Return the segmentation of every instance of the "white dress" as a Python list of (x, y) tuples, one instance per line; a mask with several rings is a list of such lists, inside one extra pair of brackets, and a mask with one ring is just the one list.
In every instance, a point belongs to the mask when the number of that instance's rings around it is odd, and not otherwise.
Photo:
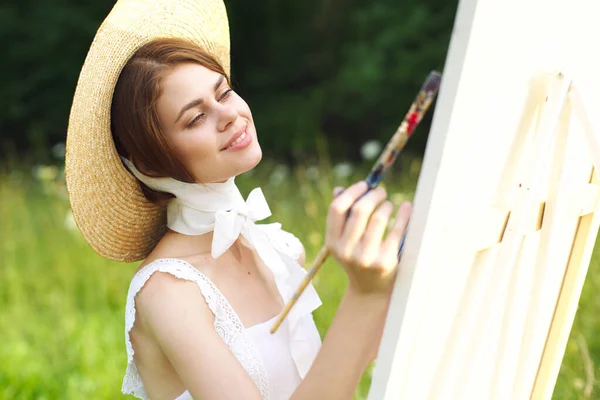
[[(269, 330), (275, 318), (246, 329), (226, 298), (210, 280), (197, 269), (183, 259), (163, 259), (154, 260), (136, 273), (131, 282), (128, 294), (125, 317), (125, 335), (128, 360), (128, 364), (122, 387), (123, 394), (131, 394), (140, 399), (149, 399), (135, 365), (129, 333), (135, 321), (135, 296), (152, 274), (158, 271), (171, 274), (177, 278), (196, 282), (214, 316), (214, 328), (236, 357), (260, 391), (263, 399), (274, 400), (288, 400), (295, 389), (310, 367), (321, 345), (320, 337), (312, 317), (312, 311), (320, 305), (320, 300), (312, 287), (304, 294), (276, 333), (271, 335)], [(293, 271), (287, 285), (277, 285), (283, 299), (288, 299), (305, 272), (295, 261), (291, 264), (287, 258), (286, 263)], [(192, 400), (190, 392), (186, 391), (174, 400)]]

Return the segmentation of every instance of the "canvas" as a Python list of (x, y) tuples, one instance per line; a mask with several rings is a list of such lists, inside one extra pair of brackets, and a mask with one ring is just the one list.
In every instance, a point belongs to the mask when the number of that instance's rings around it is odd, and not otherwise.
[(599, 205), (600, 131), (591, 110), (599, 110), (600, 60), (593, 50), (595, 38), (600, 37), (600, 25), (593, 20), (597, 4), (584, 0), (506, 0), (460, 0), (436, 110), (414, 202), (414, 210), (372, 382), (369, 399), (550, 399), (600, 223)]

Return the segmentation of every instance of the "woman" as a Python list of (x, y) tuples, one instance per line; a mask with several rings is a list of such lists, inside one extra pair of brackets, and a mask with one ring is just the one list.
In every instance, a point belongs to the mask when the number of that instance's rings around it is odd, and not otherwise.
[[(245, 202), (234, 184), (234, 177), (255, 167), (262, 155), (250, 108), (230, 87), (228, 68), (228, 38), (218, 37), (226, 18), (221, 2), (210, 1), (146, 3), (138, 0), (119, 1), (100, 29), (84, 65), (73, 104), (67, 142), (67, 181), (76, 222), (94, 249), (108, 258), (130, 261), (144, 259), (131, 281), (126, 310), (126, 335), (128, 366), (122, 390), (138, 397), (156, 399), (326, 399), (351, 398), (365, 367), (375, 358), (397, 268), (397, 251), (411, 211), (408, 203), (402, 206), (386, 238), (382, 239), (393, 210), (382, 188), (365, 194), (366, 184), (361, 181), (343, 191), (337, 188), (327, 216), (326, 245), (350, 278), (347, 290), (322, 345), (310, 313), (321, 304), (311, 285), (276, 334), (270, 335), (268, 328), (304, 275), (302, 245), (277, 224), (259, 225), (254, 223), (271, 214), (259, 188), (254, 190)], [(191, 28), (203, 25), (203, 30), (189, 35)]]

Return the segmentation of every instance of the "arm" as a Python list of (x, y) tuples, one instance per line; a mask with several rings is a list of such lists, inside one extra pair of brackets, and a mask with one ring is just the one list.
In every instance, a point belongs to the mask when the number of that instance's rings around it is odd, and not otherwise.
[(322, 346), (311, 368), (293, 395), (290, 400), (318, 399), (317, 398), (336, 400), (341, 399), (352, 399), (356, 388), (364, 371), (370, 362), (374, 360), (376, 356), (389, 302), (384, 298), (371, 298), (347, 290), (342, 300), (331, 325), (326, 335)]
[(400, 243), (410, 215), (410, 205), (404, 204), (399, 210), (386, 238), (382, 240), (393, 209), (391, 203), (384, 201), (387, 196), (384, 189), (376, 189), (363, 196), (367, 188), (363, 181), (347, 189), (344, 193), (336, 189), (337, 195), (331, 204), (328, 216), (326, 242), (328, 250), (337, 259), (348, 275), (349, 285), (323, 343), (322, 347), (304, 380), (292, 397), (293, 400), (320, 398), (327, 399), (352, 399), (356, 387), (366, 367), (376, 356), (383, 330), (398, 264), (397, 256)]
[(262, 400), (261, 394), (238, 360), (223, 341), (214, 328), (214, 317), (196, 283), (179, 279), (169, 274), (156, 272), (146, 283), (136, 298), (136, 306), (143, 328), (148, 332), (169, 360), (181, 380), (194, 399), (253, 400)]

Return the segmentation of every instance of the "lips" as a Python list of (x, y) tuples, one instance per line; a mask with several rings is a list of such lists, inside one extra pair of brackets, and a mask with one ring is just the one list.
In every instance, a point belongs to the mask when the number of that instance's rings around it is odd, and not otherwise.
[(226, 143), (224, 147), (221, 148), (221, 151), (223, 151), (230, 147), (235, 140), (237, 140), (246, 130), (248, 125), (244, 125), (234, 132), (234, 133)]

